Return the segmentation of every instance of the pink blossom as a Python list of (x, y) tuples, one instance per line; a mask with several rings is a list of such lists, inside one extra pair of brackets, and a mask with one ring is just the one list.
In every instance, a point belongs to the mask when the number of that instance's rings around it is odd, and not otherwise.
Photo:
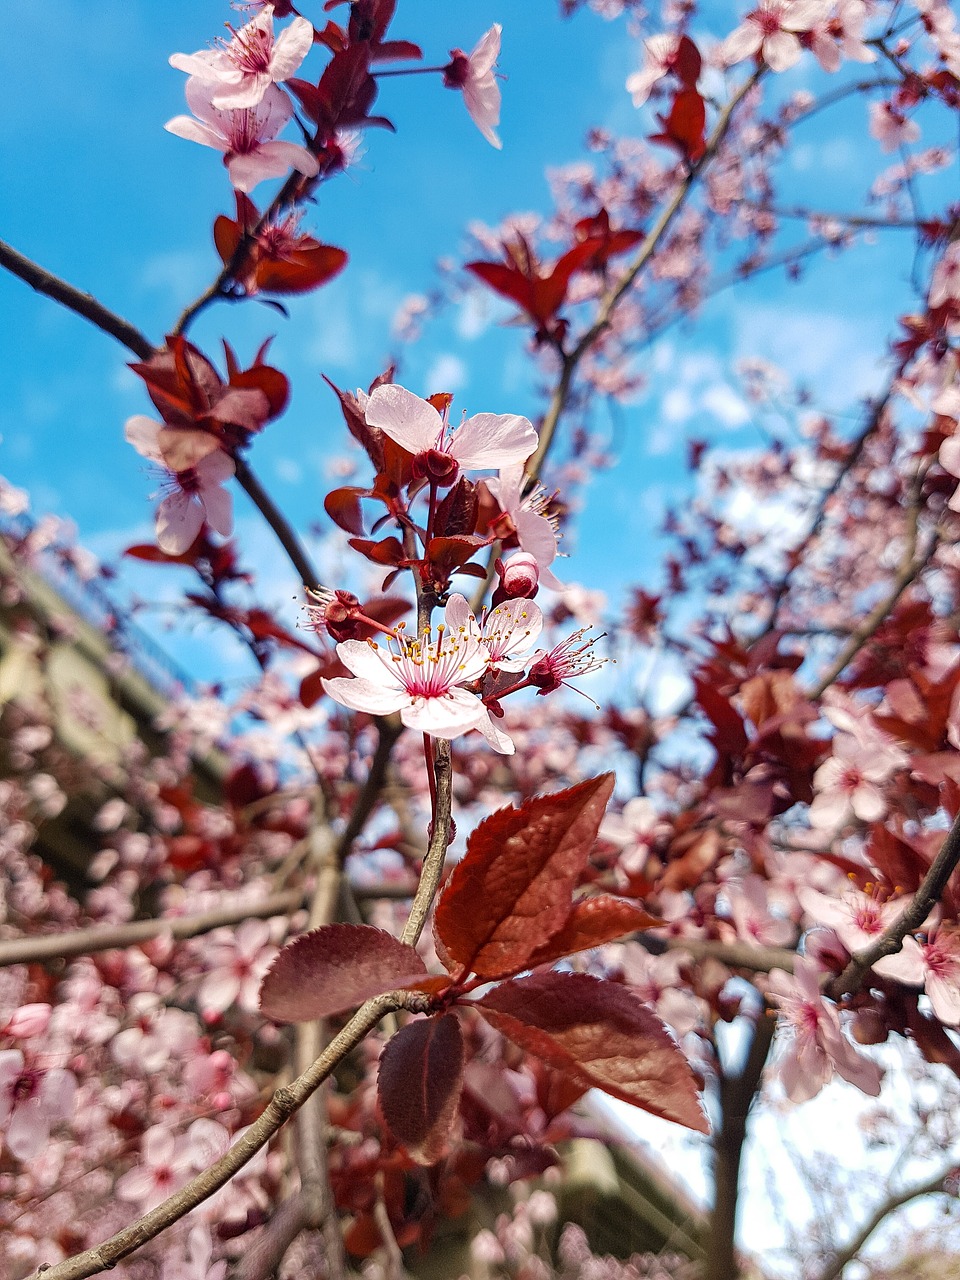
[(515, 465), (501, 467), (497, 478), (486, 481), (487, 485), (513, 526), (522, 550), (534, 556), (539, 568), (540, 581), (550, 589), (561, 590), (563, 585), (549, 568), (558, 554), (557, 522), (546, 514), (549, 506), (549, 500), (542, 485), (536, 484), (524, 495), (525, 470), (521, 462)]
[(870, 122), (869, 131), (872, 137), (878, 140), (883, 151), (889, 153), (904, 145), (917, 141), (922, 133), (916, 122), (909, 119), (889, 101), (871, 103), (869, 109)]
[(505, 560), (499, 558), (495, 562), (495, 569), (499, 579), (493, 602), (498, 603), (504, 598), (532, 598), (538, 591), (540, 575), (539, 567), (535, 557), (528, 552), (518, 551)]
[[(909, 897), (882, 902), (876, 897), (851, 885), (838, 897), (832, 897), (807, 886), (801, 886), (797, 894), (798, 900), (808, 915), (815, 923), (832, 928), (848, 951), (854, 953), (863, 950), (877, 940), (909, 904)], [(885, 973), (886, 959), (877, 962), (874, 967), (878, 972)]]
[(26, 1039), (43, 1034), (49, 1024), (52, 1008), (48, 1003), (31, 1003), (22, 1006), (14, 1011), (6, 1022), (0, 1025), (0, 1034), (13, 1038)]
[(213, 86), (212, 105), (219, 109), (252, 109), (260, 103), (271, 84), (286, 80), (298, 69), (313, 45), (313, 26), (307, 19), (298, 16), (275, 39), (273, 28), (273, 7), (267, 4), (256, 17), (233, 34), (230, 42), (218, 41), (218, 48), (193, 54), (174, 54), (169, 58), (170, 65)]
[(760, 946), (785, 946), (794, 940), (795, 928), (790, 920), (771, 913), (768, 899), (769, 883), (757, 875), (746, 875), (742, 879), (730, 881), (725, 888), (732, 915), (739, 939)]
[(630, 75), (626, 82), (626, 89), (632, 96), (634, 106), (639, 108), (645, 103), (654, 85), (669, 73), (672, 67), (680, 41), (680, 36), (667, 34), (656, 34), (644, 40), (644, 63), (640, 70)]
[(146, 1130), (142, 1139), (140, 1163), (119, 1178), (116, 1185), (116, 1194), (122, 1199), (136, 1203), (141, 1212), (147, 1212), (160, 1204), (189, 1180), (193, 1163), (191, 1146), (185, 1136), (177, 1136), (165, 1126), (158, 1125)]
[(199, 1223), (190, 1229), (182, 1254), (179, 1249), (171, 1248), (165, 1252), (162, 1264), (161, 1280), (223, 1280), (227, 1266), (226, 1261), (212, 1262), (213, 1245), (210, 1230), (206, 1223)]
[(437, 637), (407, 638), (399, 627), (395, 647), (384, 652), (373, 641), (345, 641), (337, 644), (337, 655), (355, 678), (322, 679), (325, 692), (346, 707), (378, 716), (399, 712), (402, 723), (409, 728), (441, 738), (454, 738), (472, 729), (479, 729), (497, 752), (513, 753), (512, 741), (494, 725), (482, 700), (462, 687), (479, 679), (489, 666), (490, 654), (470, 628), (456, 621), (468, 607), (464, 598), (453, 596), (447, 606), (444, 626), (439, 628)]
[(204, 956), (209, 969), (199, 988), (198, 999), (204, 1018), (210, 1021), (234, 1004), (250, 1013), (257, 1013), (259, 985), (277, 950), (270, 940), (271, 931), (269, 921), (250, 919), (240, 924), (234, 933), (226, 929), (216, 931), (204, 948)]
[(216, 438), (208, 433), (171, 428), (141, 415), (129, 419), (125, 426), (125, 438), (140, 454), (164, 467), (166, 495), (159, 504), (157, 515), (157, 543), (168, 554), (181, 554), (189, 548), (199, 534), (205, 522), (218, 533), (228, 537), (232, 530), (232, 507), (229, 493), (220, 486), (236, 472), (233, 460), (219, 448)]
[(212, 103), (217, 90), (192, 76), (185, 87), (187, 102), (195, 117), (177, 116), (164, 125), (168, 132), (222, 152), (232, 185), (238, 190), (248, 194), (261, 180), (282, 177), (292, 168), (307, 176), (315, 176), (320, 168), (317, 158), (302, 145), (274, 139), (293, 115), (293, 107), (284, 93), (273, 85), (269, 86), (257, 106), (238, 110), (219, 111)]
[(592, 650), (600, 637), (587, 640), (582, 639), (590, 628), (582, 628), (548, 652), (540, 654), (528, 672), (529, 683), (537, 687), (539, 694), (544, 695), (555, 691), (564, 686), (574, 688), (569, 683), (570, 679), (598, 670), (606, 663), (606, 659), (597, 658)]
[(795, 64), (801, 56), (802, 48), (796, 32), (810, 29), (830, 6), (819, 0), (760, 0), (758, 7), (748, 15), (743, 23), (723, 41), (720, 47), (720, 56), (723, 63), (729, 66), (755, 55), (763, 59), (774, 72), (782, 72)]
[(901, 951), (878, 962), (873, 967), (886, 976), (909, 985), (923, 986), (935, 1014), (940, 1021), (951, 1026), (960, 1026), (960, 930), (940, 927), (931, 930), (924, 942), (910, 936), (905, 937)]
[(882, 786), (896, 770), (905, 766), (908, 758), (904, 752), (878, 731), (871, 732), (868, 723), (859, 727), (857, 737), (850, 733), (837, 733), (832, 740), (832, 754), (815, 772), (813, 783), (816, 794), (809, 810), (810, 823), (815, 827), (833, 829), (848, 821), (851, 815), (863, 822), (876, 822), (886, 813), (887, 804)]
[(542, 629), (543, 619), (541, 611), (536, 604), (525, 598), (513, 600), (500, 604), (478, 622), (464, 597), (460, 595), (450, 597), (445, 616), (447, 625), (469, 631), (487, 652), (489, 665), (508, 672), (520, 672), (526, 663), (517, 656), (524, 653), (534, 644)]
[(443, 416), (430, 403), (395, 383), (376, 387), (363, 406), (367, 423), (378, 428), (411, 454), (422, 456), (438, 455), (453, 460), (463, 469), (485, 469), (526, 462), (537, 446), (537, 434), (529, 420), (518, 415), (476, 414), (450, 431), (445, 412)]
[(494, 130), (500, 120), (501, 96), (495, 69), (501, 46), (501, 25), (495, 23), (484, 35), (469, 55), (458, 49), (453, 51), (451, 63), (444, 69), (444, 82), (447, 87), (462, 90), (468, 112), (485, 139), (497, 149), (502, 149), (502, 143)]
[(931, 308), (939, 307), (950, 301), (960, 300), (960, 242), (955, 241), (948, 246), (933, 272), (929, 297), (929, 304)]
[(17, 1160), (30, 1160), (38, 1154), (48, 1141), (51, 1129), (72, 1117), (77, 1081), (71, 1072), (59, 1068), (47, 1071), (26, 1067), (23, 1053), (19, 1050), (0, 1051), (0, 1128), (5, 1127), (5, 1139), (8, 1150)]
[(837, 1009), (820, 994), (817, 969), (808, 961), (799, 956), (795, 962), (793, 976), (775, 968), (768, 976), (768, 996), (778, 1006), (782, 1020), (793, 1033), (789, 1047), (779, 1063), (779, 1075), (788, 1098), (797, 1104), (813, 1097), (837, 1074), (870, 1096), (878, 1096), (882, 1073), (875, 1063), (858, 1053), (843, 1035)]
[(841, 0), (833, 13), (830, 6), (818, 17), (809, 30), (810, 47), (824, 71), (836, 73), (844, 59), (868, 64), (876, 60), (876, 54), (862, 39), (863, 28), (869, 13), (863, 0)]

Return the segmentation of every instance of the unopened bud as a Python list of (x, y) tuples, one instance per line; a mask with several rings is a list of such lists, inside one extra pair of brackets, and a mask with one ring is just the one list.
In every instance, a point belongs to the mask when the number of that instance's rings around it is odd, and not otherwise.
[(508, 599), (532, 598), (537, 594), (539, 581), (539, 567), (533, 554), (521, 551), (514, 554), (505, 561), (498, 559), (495, 565), (500, 580), (493, 598), (494, 607)]
[(325, 631), (337, 642), (357, 638), (360, 634), (361, 622), (358, 617), (360, 601), (353, 593), (339, 590), (331, 591), (321, 587), (307, 592), (314, 603), (309, 603), (306, 607), (307, 618), (304, 626), (316, 631)]

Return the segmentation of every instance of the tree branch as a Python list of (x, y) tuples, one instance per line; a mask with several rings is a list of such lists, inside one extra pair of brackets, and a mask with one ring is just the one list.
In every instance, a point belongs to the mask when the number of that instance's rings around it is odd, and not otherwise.
[(760, 78), (762, 71), (758, 68), (734, 93), (719, 115), (703, 154), (678, 184), (626, 271), (601, 300), (596, 317), (577, 341), (572, 351), (562, 357), (561, 375), (540, 428), (538, 448), (526, 464), (526, 472), (531, 478), (539, 475), (569, 396), (575, 371), (580, 361), (602, 332), (607, 328), (618, 305), (652, 257), (704, 168), (709, 164), (728, 132), (736, 109)]
[(905, 937), (919, 929), (934, 906), (938, 903), (951, 876), (960, 862), (960, 814), (957, 815), (940, 850), (912, 899), (902, 913), (871, 946), (854, 955), (844, 970), (826, 986), (826, 993), (835, 1000), (854, 991), (859, 987), (866, 972), (879, 960), (900, 950)]
[(846, 1266), (855, 1259), (873, 1233), (887, 1217), (903, 1206), (922, 1196), (939, 1193), (947, 1193), (945, 1183), (956, 1174), (957, 1165), (953, 1164), (924, 1182), (891, 1195), (880, 1204), (858, 1233), (843, 1249), (839, 1251), (817, 1280), (839, 1280)]
[(141, 360), (147, 360), (154, 352), (154, 347), (142, 333), (126, 320), (112, 312), (91, 295), (80, 290), (35, 263), (4, 242), (0, 240), (0, 264), (35, 290), (80, 315), (124, 345)]

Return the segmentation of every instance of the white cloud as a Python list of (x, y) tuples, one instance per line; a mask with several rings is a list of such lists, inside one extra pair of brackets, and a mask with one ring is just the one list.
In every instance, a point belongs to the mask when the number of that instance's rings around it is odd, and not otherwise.
[(440, 353), (435, 357), (424, 376), (424, 387), (428, 395), (440, 391), (455, 392), (463, 388), (468, 383), (468, 372), (463, 360), (451, 353)]
[(750, 419), (749, 409), (741, 397), (727, 383), (717, 382), (708, 387), (701, 397), (701, 405), (725, 426), (731, 428), (741, 426)]
[(667, 422), (676, 424), (687, 421), (694, 414), (694, 402), (688, 389), (683, 385), (673, 387), (663, 397), (661, 403), (661, 415)]

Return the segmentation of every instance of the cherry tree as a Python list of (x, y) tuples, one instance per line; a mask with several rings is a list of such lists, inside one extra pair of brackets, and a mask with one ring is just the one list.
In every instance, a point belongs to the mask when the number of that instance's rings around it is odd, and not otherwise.
[[(30, 571), (102, 574), (51, 521), (18, 526), (27, 498), (4, 480), (4, 604), (17, 611), (18, 688), (3, 689), (9, 761), (3, 786), (0, 1005), (1, 1259), (11, 1276), (74, 1280), (116, 1267), (137, 1280), (313, 1274), (390, 1276), (490, 1179), (518, 1189), (514, 1211), (473, 1241), (474, 1261), (492, 1275), (688, 1275), (683, 1258), (597, 1259), (569, 1227), (550, 1265), (535, 1247), (556, 1221), (549, 1183), (564, 1138), (591, 1131), (590, 1090), (701, 1136), (710, 1161), (708, 1280), (743, 1274), (752, 1239), (737, 1223), (748, 1125), (812, 1103), (836, 1079), (872, 1100), (893, 1086), (897, 1045), (935, 1081), (960, 1075), (960, 662), (958, 569), (960, 210), (942, 172), (955, 163), (960, 40), (952, 10), (939, 1), (771, 0), (748, 12), (593, 3), (635, 46), (637, 67), (622, 90), (637, 112), (637, 135), (591, 134), (591, 158), (552, 172), (552, 208), (483, 227), (434, 293), (402, 308), (407, 330), (442, 323), (449, 309), (485, 297), (508, 314), (539, 389), (535, 405), (456, 404), (448, 387), (406, 387), (397, 368), (357, 369), (352, 390), (329, 383), (325, 412), (352, 448), (350, 470), (319, 502), (340, 577), (322, 579), (307, 542), (270, 496), (255, 467), (258, 437), (287, 411), (291, 384), (264, 341), (250, 359), (200, 346), (195, 324), (265, 300), (296, 326), (297, 300), (351, 269), (346, 252), (312, 230), (318, 193), (349, 170), (357, 131), (396, 127), (395, 147), (430, 147), (429, 134), (389, 115), (395, 77), (426, 73), (499, 149), (503, 23), (439, 56), (388, 0), (295, 7), (257, 3), (202, 51), (170, 53), (188, 108), (165, 128), (222, 164), (226, 209), (209, 211), (219, 270), (182, 312), (139, 327), (5, 243), (0, 265), (124, 348), (150, 407), (115, 430), (153, 467), (155, 535), (125, 556), (183, 587), (183, 608), (248, 651), (255, 676), (243, 688), (172, 700), (162, 717), (162, 750), (130, 745), (122, 772), (67, 762), (42, 676), (58, 635), (28, 610)], [(641, 357), (670, 328), (686, 333), (713, 296), (775, 272), (797, 281), (818, 257), (834, 261), (895, 232), (911, 310), (891, 313), (885, 380), (851, 427), (761, 361), (742, 368), (743, 398), (762, 427), (761, 446), (732, 450), (691, 439), (686, 497), (664, 519), (662, 570), (609, 609), (566, 571), (562, 546), (607, 459), (595, 410), (633, 403), (647, 376)], [(953, 1195), (960, 1161), (941, 1108), (886, 1113), (922, 1157), (915, 1182), (901, 1169), (844, 1238), (818, 1237), (804, 1265), (823, 1280), (840, 1274), (890, 1213), (924, 1197)], [(861, 200), (843, 211), (794, 194), (797, 139), (812, 128), (845, 130), (864, 162)], [(37, 828), (87, 784), (97, 793), (98, 851), (84, 886), (61, 885), (35, 850)], [(300, 628), (274, 609), (233, 526), (237, 488), (260, 514), (303, 588)], [(219, 752), (221, 796), (200, 794), (197, 760)]]

